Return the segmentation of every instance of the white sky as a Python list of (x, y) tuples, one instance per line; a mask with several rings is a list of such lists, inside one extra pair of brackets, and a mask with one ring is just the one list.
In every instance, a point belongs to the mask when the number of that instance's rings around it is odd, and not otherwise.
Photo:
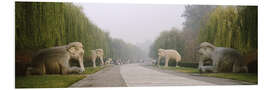
[(134, 44), (138, 43), (142, 43), (148, 40), (149, 40), (153, 41), (159, 34), (161, 32), (165, 30), (169, 30), (173, 27), (180, 28), (182, 28), (182, 23), (184, 22), (184, 18), (180, 16), (184, 11), (184, 5), (168, 5), (146, 4), (112, 4), (98, 3), (100, 4), (92, 3), (74, 3), (83, 7), (83, 11), (90, 20), (91, 21), (103, 30), (109, 32), (110, 32), (110, 36), (114, 38), (120, 38), (127, 42)]

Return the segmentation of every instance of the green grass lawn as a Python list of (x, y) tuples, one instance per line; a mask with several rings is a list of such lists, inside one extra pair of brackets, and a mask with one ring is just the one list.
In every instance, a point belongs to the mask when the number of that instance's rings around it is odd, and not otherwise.
[[(214, 77), (223, 78), (237, 80), (244, 81), (252, 83), (256, 83), (257, 84), (258, 82), (258, 78), (257, 74), (253, 73), (202, 73), (199, 75), (204, 76)], [(160, 66), (161, 69), (165, 69), (172, 70), (180, 72), (191, 73), (199, 73), (199, 70), (197, 68), (183, 67), (168, 67)], [(156, 67), (158, 66), (153, 66)]]
[(52, 75), (40, 75), (22, 76), (16, 76), (15, 79), (15, 87), (18, 88), (63, 88), (67, 87), (76, 82), (84, 78), (89, 74), (92, 74), (104, 68), (103, 66), (99, 66), (95, 68), (89, 67), (88, 66), (82, 74), (76, 74), (62, 75), (58, 74)]

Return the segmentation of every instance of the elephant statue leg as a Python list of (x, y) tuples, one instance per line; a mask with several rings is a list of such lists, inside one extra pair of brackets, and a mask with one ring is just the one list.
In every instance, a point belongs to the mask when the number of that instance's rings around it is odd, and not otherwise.
[(214, 60), (213, 61), (213, 72), (218, 72), (218, 67), (217, 69), (218, 65), (218, 62)]
[(103, 57), (100, 57), (101, 65), (104, 65)]
[(201, 60), (199, 60), (198, 70), (199, 69), (203, 66), (203, 61)]
[(168, 63), (170, 58), (168, 57), (166, 57), (165, 66), (166, 67), (168, 67)]
[(96, 61), (95, 63), (96, 59), (97, 58), (93, 58), (92, 60), (93, 64), (93, 68), (97, 67), (96, 66)]
[(178, 67), (178, 62), (180, 61), (176, 60), (176, 67)]
[(69, 70), (69, 67), (63, 64), (60, 64), (61, 70), (61, 74), (68, 74)]
[(67, 74), (76, 73), (81, 73), (85, 70), (84, 69), (77, 67), (73, 66), (75, 67), (70, 67), (63, 65), (59, 65), (63, 68), (61, 70), (61, 74), (65, 74), (63, 75)]

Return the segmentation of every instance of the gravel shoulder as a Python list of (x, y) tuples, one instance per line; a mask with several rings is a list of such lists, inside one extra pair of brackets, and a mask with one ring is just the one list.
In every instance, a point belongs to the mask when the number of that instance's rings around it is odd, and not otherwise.
[(125, 87), (127, 86), (120, 73), (120, 66), (113, 65), (109, 65), (111, 66), (108, 66), (101, 70), (93, 74), (89, 75), (85, 78), (75, 83), (70, 86), (71, 88), (80, 87)]

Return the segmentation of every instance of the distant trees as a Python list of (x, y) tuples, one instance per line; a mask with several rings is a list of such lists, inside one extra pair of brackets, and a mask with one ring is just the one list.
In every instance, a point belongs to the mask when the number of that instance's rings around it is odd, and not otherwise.
[(182, 30), (172, 29), (168, 31), (162, 32), (158, 38), (155, 41), (151, 47), (150, 51), (149, 56), (153, 58), (157, 58), (157, 48), (173, 49), (177, 50), (182, 56), (183, 62), (190, 62), (197, 63), (196, 54), (196, 50), (201, 42), (205, 42), (206, 41), (212, 43), (217, 46), (228, 47), (238, 49), (241, 53), (245, 54), (252, 51), (257, 50), (258, 21), (258, 12), (257, 6), (211, 6), (197, 5), (193, 6), (187, 5), (185, 12), (181, 15), (186, 18), (186, 20), (183, 25), (185, 26)]
[(183, 57), (183, 61), (186, 62), (197, 62), (196, 57), (196, 48), (198, 48), (198, 39), (200, 28), (202, 28), (205, 23), (203, 22), (209, 18), (209, 14), (216, 8), (216, 6), (206, 5), (191, 5), (193, 6), (187, 5), (183, 14), (181, 16), (186, 18), (186, 21), (182, 24), (184, 25), (183, 30), (184, 43), (185, 42), (183, 46), (184, 46), (183, 50), (182, 52), (184, 53)]
[[(138, 57), (142, 54), (137, 47), (133, 46), (134, 45), (127, 44), (123, 41), (117, 39), (113, 39), (109, 36), (109, 32), (105, 32), (91, 22), (84, 14), (81, 7), (73, 5), (72, 3), (45, 2), (15, 2), (15, 38), (16, 46), (15, 44), (16, 52), (16, 58), (18, 57), (31, 56), (31, 54), (40, 49), (45, 48), (62, 45), (69, 44), (67, 43), (77, 41), (83, 43), (85, 52), (85, 58), (88, 59), (87, 57), (91, 54), (90, 50), (101, 48), (104, 50), (105, 57), (112, 57), (115, 59), (127, 57)], [(26, 50), (31, 52), (29, 54), (25, 54)], [(131, 55), (135, 52), (136, 54)]]
[(112, 49), (112, 53), (114, 54), (112, 58), (114, 59), (112, 60), (131, 60), (135, 61), (133, 60), (138, 60), (146, 58), (146, 53), (142, 50), (136, 46), (129, 43), (125, 43), (123, 40), (119, 39), (112, 39), (111, 47)]
[[(151, 47), (150, 54), (149, 52), (150, 57), (155, 58), (157, 58), (157, 50), (158, 48), (173, 49), (177, 50), (181, 55), (182, 57), (182, 61), (185, 62), (195, 62), (194, 54), (196, 53), (196, 47), (198, 47), (198, 36), (201, 26), (205, 23), (201, 23), (207, 19), (208, 14), (217, 6), (201, 5), (195, 5), (193, 6), (187, 5), (183, 14), (181, 16), (186, 18), (186, 21), (183, 23), (184, 27), (182, 30), (179, 30), (175, 28), (172, 28), (170, 31), (162, 32), (158, 38), (156, 39), (154, 43)], [(167, 39), (169, 38), (175, 38), (173, 39)]]

